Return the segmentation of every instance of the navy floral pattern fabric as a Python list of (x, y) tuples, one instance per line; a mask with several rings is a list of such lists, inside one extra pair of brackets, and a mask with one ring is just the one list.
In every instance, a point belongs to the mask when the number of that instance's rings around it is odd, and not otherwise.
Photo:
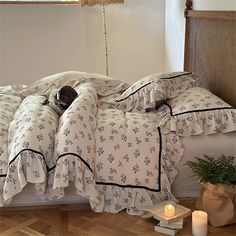
[(13, 121), (10, 124), (8, 132), (8, 150), (9, 158), (8, 162), (9, 167), (4, 187), (3, 195), (4, 199), (9, 199), (22, 190), (25, 185), (29, 182), (38, 184), (47, 181), (47, 171), (53, 163), (52, 162), (52, 156), (54, 148), (54, 135), (56, 134), (58, 123), (58, 114), (52, 110), (49, 106), (43, 106), (42, 104), (45, 99), (43, 96), (31, 95), (23, 100), (14, 115)]
[(189, 136), (202, 134), (205, 135), (209, 135), (215, 133), (225, 133), (230, 132), (236, 130), (236, 109), (231, 106), (218, 97), (213, 94), (208, 90), (200, 87), (193, 87), (195, 88), (190, 88), (176, 97), (165, 102), (169, 110), (170, 116), (166, 116), (162, 121), (163, 132), (168, 133), (171, 131), (176, 133), (179, 136)]
[(183, 92), (187, 89), (191, 87), (196, 86), (197, 82), (194, 76), (189, 72), (172, 72), (170, 73), (153, 74), (143, 78), (136, 82), (122, 93), (122, 95), (116, 99), (114, 104), (119, 108), (126, 111), (139, 111), (143, 112), (148, 109), (153, 108), (161, 104), (164, 100), (175, 97), (179, 94)]
[(0, 206), (2, 202), (3, 204), (3, 189), (6, 178), (8, 167), (8, 162), (9, 158), (8, 153), (8, 135), (9, 125), (13, 118), (14, 114), (16, 111), (22, 100), (22, 98), (18, 92), (13, 88), (11, 86), (7, 86), (5, 87), (0, 87), (0, 145), (0, 197)]
[[(125, 209), (131, 214), (139, 214), (141, 209), (164, 200), (175, 199), (171, 192), (171, 186), (177, 174), (176, 168), (183, 155), (183, 148), (179, 138), (179, 134), (171, 131), (167, 126), (171, 121), (170, 103), (150, 112), (127, 112), (126, 109), (117, 108), (113, 101), (118, 98), (127, 86), (124, 82), (96, 75), (72, 72), (68, 72), (48, 77), (38, 81), (33, 85), (24, 88), (19, 92), (10, 87), (0, 87), (0, 107), (1, 111), (0, 118), (0, 139), (1, 143), (0, 154), (0, 205), (5, 205), (29, 183), (34, 184), (36, 194), (50, 201), (55, 201), (65, 195), (64, 189), (72, 184), (77, 193), (89, 199), (92, 210), (99, 212), (106, 211), (115, 213)], [(57, 88), (65, 84), (72, 86), (76, 89), (78, 96), (67, 110), (60, 116), (48, 106), (42, 104), (50, 90), (52, 85)], [(171, 115), (176, 114), (174, 108)]]
[[(92, 209), (99, 212), (103, 211), (116, 212), (125, 209), (132, 214), (137, 214), (142, 207), (167, 199), (175, 200), (170, 187), (176, 175), (175, 165), (179, 162), (183, 153), (182, 146), (177, 136), (173, 134), (163, 135), (158, 125), (165, 112), (153, 113), (132, 113), (112, 108), (109, 98), (119, 95), (126, 87), (125, 83), (98, 77), (92, 77), (86, 81), (85, 77), (74, 79), (77, 74), (73, 72), (54, 76), (38, 81), (33, 85), (22, 89), (20, 93), (11, 95), (3, 94), (0, 98), (1, 108), (7, 111), (8, 106), (10, 110), (9, 114), (1, 113), (1, 122), (5, 124), (5, 128), (1, 130), (1, 137), (4, 137), (4, 152), (1, 156), (1, 205), (8, 203), (17, 193), (21, 192), (27, 183), (34, 183), (36, 194), (51, 201), (55, 201), (64, 196), (64, 189), (72, 183), (75, 187), (77, 194), (81, 194), (89, 199)], [(47, 94), (50, 90), (52, 85), (59, 87), (64, 79), (67, 85), (75, 84), (74, 88), (77, 90), (78, 96), (67, 110), (60, 116), (48, 106), (43, 104), (45, 97), (43, 93)], [(106, 96), (101, 96), (104, 89), (108, 90)], [(169, 157), (170, 153), (174, 154), (173, 160)]]

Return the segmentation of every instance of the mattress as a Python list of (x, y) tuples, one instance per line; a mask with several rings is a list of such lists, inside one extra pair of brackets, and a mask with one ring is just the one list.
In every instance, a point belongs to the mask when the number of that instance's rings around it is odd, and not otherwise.
[[(189, 160), (194, 160), (195, 157), (202, 157), (203, 154), (211, 155), (216, 157), (222, 154), (231, 155), (236, 156), (236, 132), (230, 132), (232, 133), (220, 134), (214, 134), (207, 136), (203, 136), (201, 135), (183, 138), (181, 140), (185, 150), (184, 155), (181, 161), (177, 166), (178, 172), (177, 177), (172, 186), (172, 191), (176, 197), (198, 197), (200, 193), (201, 186), (198, 182), (196, 177), (192, 177), (192, 174), (190, 168), (184, 164)], [(19, 206), (42, 205), (52, 204), (45, 200), (40, 198), (34, 194), (34, 185), (28, 184), (23, 190), (22, 192), (15, 196), (13, 200), (9, 206)], [(56, 204), (61, 204), (84, 203), (89, 201), (85, 198), (76, 194), (73, 185), (69, 185), (71, 186), (65, 189), (65, 196), (53, 203)]]
[(181, 161), (177, 167), (178, 171), (178, 175), (172, 186), (172, 191), (176, 197), (198, 197), (200, 192), (201, 187), (196, 178), (191, 176), (193, 175), (189, 167), (185, 165), (186, 161), (192, 160), (196, 157), (204, 157), (201, 155), (206, 154), (210, 156), (217, 157), (222, 154), (236, 156), (236, 132), (230, 132), (232, 133), (218, 134), (213, 134), (208, 136), (204, 136), (200, 135), (183, 138), (181, 140), (185, 150), (184, 155)]

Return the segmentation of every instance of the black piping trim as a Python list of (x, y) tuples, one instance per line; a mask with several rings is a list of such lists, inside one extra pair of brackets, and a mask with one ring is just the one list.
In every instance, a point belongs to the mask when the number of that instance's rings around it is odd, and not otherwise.
[[(65, 153), (61, 155), (57, 158), (56, 163), (57, 163), (59, 159), (65, 156), (70, 155), (78, 157), (88, 168), (92, 173), (93, 173), (92, 169), (88, 163), (83, 159), (82, 158), (82, 157), (75, 153)], [(56, 166), (55, 164), (54, 166), (50, 168), (50, 171), (54, 169)]]
[(167, 79), (171, 79), (179, 77), (186, 75), (189, 75), (193, 73), (189, 72), (185, 72), (187, 73), (182, 73), (178, 75), (168, 77), (160, 78), (161, 79), (165, 79), (163, 80)]
[(172, 108), (168, 103), (164, 102), (162, 103), (165, 104), (170, 110), (171, 117), (172, 115), (173, 117)]
[(55, 163), (55, 165), (49, 168), (48, 171), (49, 172), (53, 170), (54, 168), (55, 170), (56, 165)]
[[(98, 182), (96, 182), (96, 184), (103, 185), (111, 185), (120, 187), (125, 188), (129, 187), (130, 188), (140, 188), (156, 192), (160, 192), (161, 190), (161, 164), (162, 146), (162, 138), (161, 134), (160, 127), (157, 127), (160, 141), (159, 158), (158, 163), (159, 161), (158, 175), (158, 179), (159, 189), (152, 189), (144, 186), (126, 185), (122, 185), (114, 183)], [(56, 165), (55, 165), (50, 168), (47, 166), (44, 155), (41, 153), (35, 150), (31, 149), (23, 149), (10, 161), (9, 165), (24, 151), (30, 151), (38, 154), (42, 156), (48, 171), (49, 172), (55, 169)], [(89, 170), (93, 173), (92, 169), (91, 168), (88, 163), (77, 154), (73, 153), (64, 153), (57, 158), (56, 163), (57, 163), (59, 159), (63, 157), (68, 155), (72, 155), (77, 157), (87, 166)], [(0, 177), (5, 177), (8, 175), (6, 174), (2, 174), (4, 175), (0, 175)]]
[(161, 190), (161, 163), (162, 147), (162, 139), (160, 127), (157, 127), (159, 136), (160, 144), (159, 154), (159, 158), (158, 163), (159, 163), (158, 174), (158, 182), (159, 188), (157, 189), (152, 189), (144, 186), (128, 185), (123, 185), (115, 183), (100, 182), (96, 182), (96, 184), (101, 185), (109, 185), (116, 186), (124, 188), (140, 188), (148, 190), (155, 192), (160, 192)]
[(156, 192), (160, 192), (160, 190), (152, 189), (144, 186), (128, 185), (123, 185), (115, 183), (100, 182), (96, 182), (96, 184), (101, 185), (109, 185), (125, 188), (140, 188)]
[[(129, 97), (133, 95), (140, 90), (153, 82), (155, 81), (153, 80), (148, 83), (142, 86), (135, 91), (130, 94), (126, 97), (118, 100), (114, 100), (117, 102), (120, 102), (125, 100), (129, 98)], [(187, 73), (183, 73), (175, 76), (172, 76), (164, 78), (159, 78), (164, 80), (167, 79), (171, 79), (186, 75), (193, 74), (190, 72), (185, 72)]]
[(9, 163), (10, 166), (20, 154), (25, 151), (30, 151), (42, 156), (47, 169), (48, 171), (49, 169), (49, 167), (47, 166), (45, 158), (43, 154), (42, 153), (32, 149), (22, 149)]
[(129, 97), (133, 95), (140, 90), (153, 82), (154, 81), (150, 81), (150, 82), (142, 86), (135, 91), (130, 94), (126, 97), (119, 100), (115, 100), (116, 102), (120, 102), (125, 100), (129, 98)]
[[(13, 163), (20, 154), (25, 151), (29, 151), (33, 152), (42, 156), (47, 170), (47, 172), (53, 171), (51, 170), (55, 169), (56, 165), (55, 163), (55, 165), (49, 168), (47, 165), (44, 155), (40, 152), (32, 149), (23, 149), (9, 162), (9, 166)], [(79, 158), (88, 168), (92, 173), (93, 173), (92, 169), (87, 162), (83, 159), (78, 154), (74, 153), (65, 153), (61, 155), (57, 158), (56, 163), (57, 163), (58, 160), (63, 157), (69, 155), (75, 156)], [(0, 174), (0, 179), (1, 177), (5, 177), (8, 175), (6, 174), (2, 174), (1, 176)]]
[(174, 114), (173, 115), (172, 108), (168, 103), (165, 102), (163, 103), (169, 107), (171, 116), (175, 116), (189, 113), (196, 112), (202, 112), (216, 110), (231, 109), (233, 109), (233, 107), (226, 107), (218, 108), (220, 107), (214, 108), (202, 109), (194, 110), (183, 112), (178, 113)]

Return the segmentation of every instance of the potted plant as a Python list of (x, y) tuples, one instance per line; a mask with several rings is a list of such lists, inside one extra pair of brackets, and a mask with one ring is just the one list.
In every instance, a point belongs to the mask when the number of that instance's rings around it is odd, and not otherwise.
[(196, 161), (187, 161), (185, 164), (191, 168), (193, 175), (198, 177), (200, 182), (203, 186), (201, 197), (198, 201), (197, 207), (205, 210), (208, 214), (209, 222), (214, 226), (220, 226), (233, 223), (236, 223), (236, 186), (236, 166), (234, 163), (235, 156), (227, 156), (223, 154), (217, 158), (211, 157), (207, 155), (204, 155), (204, 158), (196, 158)]

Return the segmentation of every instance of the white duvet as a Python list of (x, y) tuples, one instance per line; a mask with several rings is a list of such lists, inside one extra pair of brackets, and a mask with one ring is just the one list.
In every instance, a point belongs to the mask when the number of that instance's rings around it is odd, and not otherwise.
[[(170, 187), (177, 173), (175, 168), (184, 153), (178, 137), (173, 133), (163, 134), (158, 124), (167, 113), (165, 108), (153, 113), (137, 113), (127, 112), (117, 109), (110, 105), (111, 96), (115, 96), (127, 88), (127, 84), (104, 76), (77, 72), (68, 72), (51, 76), (38, 81), (34, 84), (23, 89), (19, 92), (11, 88), (0, 88), (0, 107), (1, 111), (0, 120), (1, 127), (0, 132), (0, 204), (4, 205), (23, 189), (28, 182), (35, 185), (36, 194), (53, 202), (64, 196), (64, 189), (71, 184), (75, 187), (77, 193), (87, 197), (94, 211), (100, 211), (117, 212), (125, 208), (130, 214), (138, 214), (142, 208), (167, 199), (175, 200)], [(42, 105), (45, 97), (49, 95), (53, 88), (59, 88), (65, 85), (73, 86), (79, 95), (68, 109), (60, 116), (48, 106)]]

